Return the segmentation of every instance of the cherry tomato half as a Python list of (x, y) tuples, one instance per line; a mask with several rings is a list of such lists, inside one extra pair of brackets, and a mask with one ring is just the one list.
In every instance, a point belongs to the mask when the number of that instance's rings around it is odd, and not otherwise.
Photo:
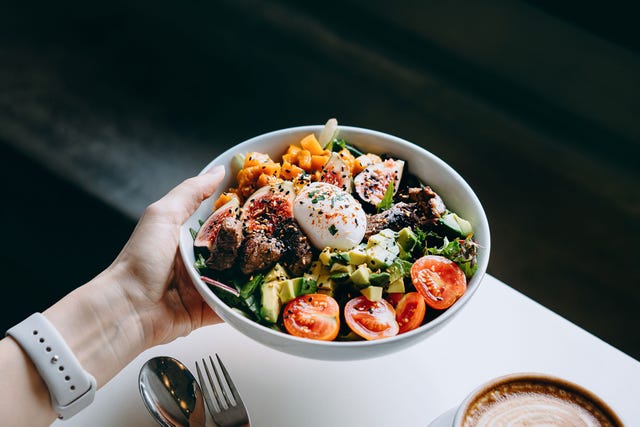
[(374, 340), (398, 335), (399, 327), (395, 317), (395, 310), (389, 302), (383, 299), (379, 301), (372, 302), (363, 296), (359, 296), (347, 302), (344, 313), (347, 324), (353, 332), (367, 340)]
[(429, 306), (438, 310), (443, 310), (450, 307), (459, 298), (463, 295), (467, 289), (467, 280), (461, 268), (454, 262), (444, 257), (437, 255), (427, 255), (416, 260), (411, 267), (411, 280), (413, 284)]
[(415, 261), (411, 269), (411, 273), (412, 283), (425, 300), (426, 304), (435, 309), (440, 310), (448, 308), (459, 298), (466, 292), (466, 278), (464, 273), (455, 262), (441, 256), (435, 255), (428, 255), (422, 257)]
[(340, 327), (340, 319), (339, 321), (340, 308), (336, 300), (327, 295), (321, 294), (310, 294), (300, 296), (294, 299), (287, 304), (284, 310), (283, 319), (286, 330), (292, 335), (310, 339), (330, 341), (335, 339), (338, 334)]
[(399, 333), (403, 333), (419, 327), (422, 323), (424, 319), (426, 311), (426, 306), (424, 298), (417, 292), (409, 292), (400, 299), (396, 307), (396, 320), (399, 325)]

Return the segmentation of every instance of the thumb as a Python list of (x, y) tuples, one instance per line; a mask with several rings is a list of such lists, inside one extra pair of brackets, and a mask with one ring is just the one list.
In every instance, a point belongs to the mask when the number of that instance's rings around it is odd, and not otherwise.
[(225, 175), (225, 170), (223, 166), (219, 165), (212, 168), (204, 174), (187, 179), (173, 189), (158, 201), (151, 205), (154, 209), (151, 209), (152, 213), (161, 215), (176, 225), (181, 225), (193, 214), (203, 201), (212, 195), (216, 190)]

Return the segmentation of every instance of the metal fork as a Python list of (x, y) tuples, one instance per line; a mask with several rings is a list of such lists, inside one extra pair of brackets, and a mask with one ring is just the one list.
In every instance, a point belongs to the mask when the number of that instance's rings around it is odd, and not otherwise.
[[(247, 411), (235, 385), (229, 375), (218, 354), (216, 352), (217, 366), (210, 354), (208, 357), (209, 363), (203, 357), (202, 363), (208, 381), (206, 383), (201, 368), (196, 360), (196, 369), (202, 391), (206, 402), (213, 419), (218, 427), (236, 427), (245, 426), (249, 427), (249, 417)], [(210, 373), (213, 369), (214, 376)]]

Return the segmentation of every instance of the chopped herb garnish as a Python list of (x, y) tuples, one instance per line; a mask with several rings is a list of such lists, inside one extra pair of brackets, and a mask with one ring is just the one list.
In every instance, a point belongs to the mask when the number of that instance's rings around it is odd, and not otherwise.
[(331, 224), (328, 229), (329, 232), (333, 235), (335, 235), (338, 231), (338, 230), (334, 224)]
[(312, 204), (316, 204), (318, 201), (325, 200), (325, 196), (321, 194), (311, 200), (311, 202)]

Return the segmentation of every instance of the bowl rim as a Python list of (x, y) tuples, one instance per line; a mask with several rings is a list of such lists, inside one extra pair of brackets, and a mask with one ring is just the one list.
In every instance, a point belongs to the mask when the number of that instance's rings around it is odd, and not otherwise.
[[(179, 249), (189, 275), (200, 293), (204, 292), (216, 303), (214, 309), (222, 319), (237, 329), (233, 322), (239, 322), (249, 328), (256, 328), (270, 337), (270, 341), (293, 342), (303, 345), (324, 348), (347, 349), (361, 349), (380, 346), (392, 346), (426, 333), (430, 330), (436, 330), (461, 310), (476, 292), (486, 272), (490, 253), (490, 232), (485, 210), (474, 191), (459, 173), (443, 160), (423, 147), (402, 138), (379, 131), (361, 127), (339, 125), (339, 133), (353, 133), (366, 135), (376, 138), (382, 138), (409, 150), (416, 150), (447, 171), (465, 190), (472, 199), (472, 204), (478, 207), (479, 219), (478, 223), (482, 223), (486, 240), (483, 244), (482, 249), (484, 256), (478, 259), (478, 268), (471, 280), (475, 286), (467, 286), (467, 291), (450, 307), (429, 322), (413, 330), (395, 336), (377, 340), (345, 341), (322, 341), (299, 337), (272, 329), (238, 313), (220, 299), (200, 278), (200, 274), (189, 260), (188, 251), (193, 254), (193, 245), (187, 220), (180, 228)], [(202, 175), (221, 159), (243, 151), (242, 148), (260, 140), (280, 135), (284, 138), (288, 135), (305, 132), (319, 132), (325, 125), (304, 125), (270, 131), (247, 139), (224, 151), (209, 162), (197, 175)], [(225, 189), (221, 186), (209, 199), (214, 199)], [(188, 245), (184, 234), (192, 241)], [(189, 217), (197, 215), (197, 211)], [(248, 335), (242, 330), (242, 335)], [(207, 303), (207, 298), (202, 295)], [(220, 312), (217, 306), (221, 307)]]

